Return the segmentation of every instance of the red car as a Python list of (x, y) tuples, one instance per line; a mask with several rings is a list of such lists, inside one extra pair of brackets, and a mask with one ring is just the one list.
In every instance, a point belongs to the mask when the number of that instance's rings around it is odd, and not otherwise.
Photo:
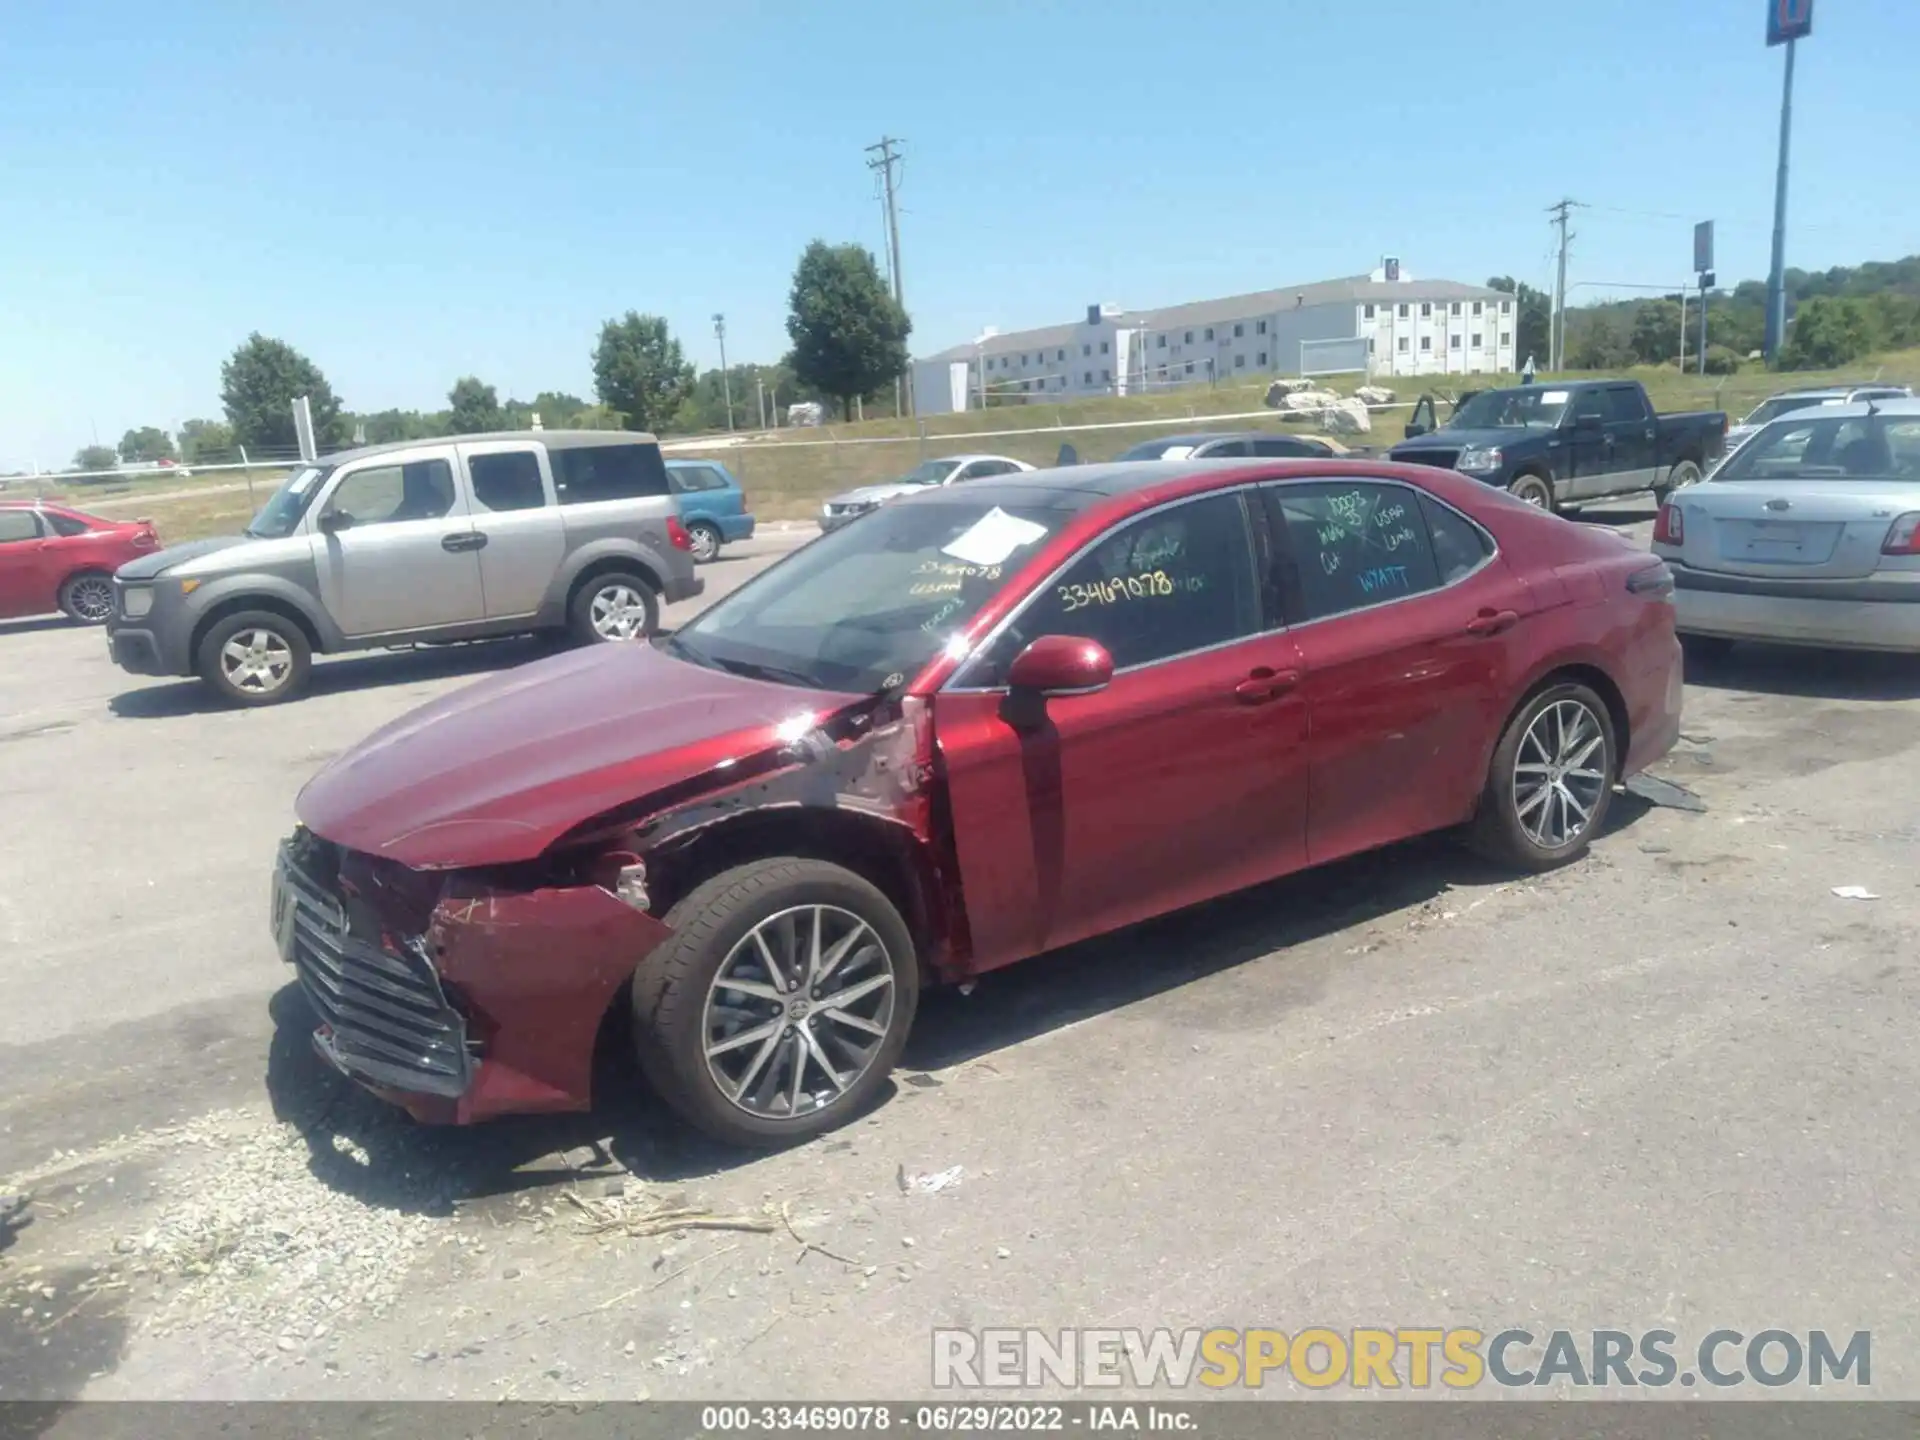
[(958, 982), (1058, 946), (1405, 837), (1456, 827), (1517, 871), (1573, 860), (1603, 825), (1615, 784), (1664, 755), (1678, 736), (1682, 669), (1666, 565), (1610, 531), (1563, 520), (1449, 472), (1394, 464), (1317, 461), (1091, 465), (981, 481), (900, 500), (805, 546), (655, 646), (604, 647), (537, 662), (447, 696), (378, 731), (308, 783), (275, 871), (273, 933), (318, 1013), (317, 1046), (341, 1071), (428, 1121), (586, 1108), (595, 1038), (629, 1006), (639, 1064), (659, 1095), (694, 1124), (732, 1143), (780, 1143), (844, 1123), (886, 1083), (926, 984)]
[(0, 620), (64, 611), (70, 618), (85, 624), (103, 624), (113, 615), (112, 575), (121, 564), (158, 549), (160, 543), (151, 520), (112, 521), (53, 504), (28, 501), (0, 501)]

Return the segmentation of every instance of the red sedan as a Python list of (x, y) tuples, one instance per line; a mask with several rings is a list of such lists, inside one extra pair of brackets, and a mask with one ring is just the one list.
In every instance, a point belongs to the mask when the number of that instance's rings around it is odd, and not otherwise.
[(1678, 735), (1682, 672), (1666, 565), (1607, 530), (1568, 522), (1449, 472), (1390, 464), (1318, 461), (1091, 465), (982, 481), (886, 505), (774, 566), (657, 646), (601, 647), (536, 663), (445, 697), (382, 729), (309, 782), (275, 872), (273, 933), (318, 1013), (317, 1046), (343, 1072), (429, 1121), (586, 1108), (593, 1043), (609, 1015), (630, 1006), (638, 1060), (659, 1094), (688, 1120), (733, 1143), (780, 1143), (844, 1123), (886, 1083), (926, 984), (950, 983), (1208, 898), (1425, 832), (1454, 829), (1516, 871), (1539, 871), (1575, 859), (1604, 824), (1616, 783), (1666, 754)]
[(114, 613), (113, 575), (120, 565), (160, 547), (152, 521), (115, 522), (58, 505), (31, 501), (0, 501), (0, 620), (64, 611), (71, 619), (86, 624), (103, 624)]

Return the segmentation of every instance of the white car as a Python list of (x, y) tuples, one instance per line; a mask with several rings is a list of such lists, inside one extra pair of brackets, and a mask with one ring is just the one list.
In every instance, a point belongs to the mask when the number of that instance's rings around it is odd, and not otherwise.
[(1813, 388), (1779, 393), (1762, 402), (1727, 432), (1724, 454), (1728, 455), (1770, 422), (1784, 415), (1808, 408), (1910, 398), (1912, 393), (1908, 387), (1889, 385), (1864, 385)]
[(957, 455), (926, 461), (896, 480), (854, 489), (831, 497), (823, 506), (819, 521), (822, 531), (832, 531), (889, 500), (931, 487), (950, 485), (971, 480), (1035, 470), (1034, 466), (1020, 460), (994, 455)]

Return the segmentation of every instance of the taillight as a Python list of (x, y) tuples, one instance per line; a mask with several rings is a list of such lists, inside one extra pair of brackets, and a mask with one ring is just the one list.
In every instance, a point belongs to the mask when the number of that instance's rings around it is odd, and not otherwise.
[(671, 545), (678, 550), (690, 551), (692, 544), (690, 534), (678, 518), (669, 516), (666, 523), (668, 537)]
[(1680, 545), (1684, 543), (1684, 524), (1681, 512), (1677, 504), (1670, 501), (1660, 507), (1653, 535), (1653, 542), (1657, 544)]
[(1891, 526), (1881, 552), (1888, 555), (1920, 555), (1920, 512), (1909, 512), (1897, 518)]

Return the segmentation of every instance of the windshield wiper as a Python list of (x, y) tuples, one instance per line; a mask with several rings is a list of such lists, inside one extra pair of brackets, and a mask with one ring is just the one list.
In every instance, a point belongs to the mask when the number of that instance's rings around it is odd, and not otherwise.
[(766, 680), (778, 683), (783, 682), (793, 683), (809, 688), (818, 688), (818, 683), (814, 677), (799, 670), (758, 662), (730, 658), (712, 657), (709, 663), (729, 672), (746, 677)]

